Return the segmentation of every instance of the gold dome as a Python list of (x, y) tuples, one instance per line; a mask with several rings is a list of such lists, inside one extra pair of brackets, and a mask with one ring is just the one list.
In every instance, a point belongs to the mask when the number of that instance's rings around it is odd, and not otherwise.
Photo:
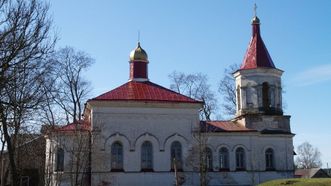
[(138, 46), (133, 50), (130, 53), (130, 61), (139, 60), (139, 61), (143, 61), (147, 62), (148, 60), (148, 56), (144, 49), (141, 48), (140, 43), (141, 42), (138, 42)]

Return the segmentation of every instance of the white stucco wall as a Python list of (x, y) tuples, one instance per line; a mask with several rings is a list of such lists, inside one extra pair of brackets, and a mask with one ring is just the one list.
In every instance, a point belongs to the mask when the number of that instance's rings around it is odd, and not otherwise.
[[(124, 163), (124, 171), (129, 174), (138, 175), (148, 175), (150, 174), (141, 172), (141, 146), (143, 142), (148, 141), (152, 143), (153, 147), (153, 166), (154, 174), (158, 174), (167, 179), (173, 173), (169, 172), (171, 168), (170, 149), (172, 142), (177, 141), (181, 143), (182, 147), (182, 156), (183, 162), (192, 144), (192, 130), (198, 126), (199, 119), (198, 116), (198, 109), (199, 105), (195, 104), (151, 104), (146, 104), (127, 107), (120, 104), (109, 106), (99, 105), (91, 107), (92, 117), (92, 123), (94, 131), (93, 136), (92, 172), (97, 172), (102, 179), (93, 179), (93, 184), (97, 184), (103, 181), (110, 182), (110, 175), (115, 176), (118, 183), (126, 183), (130, 180), (135, 180), (131, 175), (129, 180), (120, 173), (115, 173), (111, 172), (111, 145), (118, 140), (123, 145)], [(183, 170), (190, 170), (190, 168), (184, 165)], [(158, 182), (151, 181), (154, 183), (160, 182), (160, 179), (153, 178)], [(142, 177), (138, 176), (138, 180)]]
[(217, 133), (208, 134), (208, 147), (212, 148), (213, 154), (214, 170), (218, 170), (219, 160), (218, 154), (220, 147), (225, 147), (229, 150), (230, 162), (230, 171), (235, 171), (235, 151), (238, 147), (242, 147), (245, 149), (246, 157), (246, 166), (247, 170), (264, 171), (265, 169), (265, 150), (268, 148), (273, 148), (275, 155), (275, 166), (276, 170), (282, 171), (293, 170), (293, 154), (292, 135), (272, 134), (261, 134), (258, 132), (245, 132), (243, 133), (239, 132), (225, 133), (221, 132)]
[[(170, 171), (171, 167), (170, 162), (170, 146), (172, 142), (179, 141), (182, 146), (182, 153), (184, 165), (184, 171), (177, 174), (185, 181), (184, 185), (199, 185), (199, 174), (197, 170), (193, 171), (189, 164), (186, 164), (186, 158), (192, 153), (191, 148), (197, 144), (193, 136), (193, 131), (198, 127), (198, 105), (181, 104), (115, 103), (92, 103), (89, 107), (91, 113), (92, 135), (92, 185), (174, 185), (175, 179), (174, 172)], [(207, 133), (207, 146), (212, 149), (213, 157), (213, 171), (208, 173), (208, 180), (210, 185), (252, 185), (272, 179), (293, 177), (293, 149), (292, 134), (262, 134), (259, 132), (220, 132), (218, 133)], [(121, 142), (123, 146), (124, 161), (124, 172), (111, 172), (111, 144), (117, 141)], [(144, 141), (148, 141), (152, 143), (153, 147), (153, 172), (141, 172), (141, 146)], [(230, 169), (228, 172), (219, 172), (219, 149), (224, 146), (229, 149)], [(74, 143), (74, 139), (68, 135), (62, 135), (47, 140), (47, 149), (55, 149), (61, 143), (65, 142), (67, 146)], [(246, 171), (237, 171), (235, 168), (235, 150), (239, 147), (244, 148), (246, 157)], [(70, 185), (70, 173), (65, 171), (61, 173), (54, 172), (52, 179), (53, 185)], [(265, 171), (265, 150), (271, 147), (274, 151), (275, 167), (275, 171)], [(68, 156), (65, 159), (66, 164), (70, 164)], [(55, 154), (53, 153), (53, 163)]]

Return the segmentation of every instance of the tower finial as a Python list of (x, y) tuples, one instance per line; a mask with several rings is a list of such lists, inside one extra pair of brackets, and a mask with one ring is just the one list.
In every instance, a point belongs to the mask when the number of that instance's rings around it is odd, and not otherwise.
[(255, 2), (254, 4), (254, 17), (258, 16), (257, 15), (257, 6)]
[(260, 24), (260, 21), (258, 17), (257, 16), (257, 6), (255, 2), (254, 5), (254, 9), (253, 7), (254, 11), (254, 16), (252, 20), (252, 24)]

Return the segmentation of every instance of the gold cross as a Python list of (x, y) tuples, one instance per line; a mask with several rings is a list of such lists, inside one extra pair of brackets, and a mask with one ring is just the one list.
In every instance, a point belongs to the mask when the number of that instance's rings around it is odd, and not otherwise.
[(138, 42), (140, 42), (140, 30), (138, 30)]

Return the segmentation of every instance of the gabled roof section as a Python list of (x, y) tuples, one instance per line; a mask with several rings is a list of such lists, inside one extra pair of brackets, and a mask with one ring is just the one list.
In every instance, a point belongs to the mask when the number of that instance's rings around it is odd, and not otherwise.
[(330, 177), (326, 171), (320, 168), (311, 168), (309, 169), (299, 169), (295, 170), (295, 177), (306, 178), (330, 178)]
[(257, 130), (250, 129), (243, 126), (235, 122), (229, 121), (201, 121), (200, 124), (202, 132), (256, 132)]
[(149, 81), (140, 82), (136, 81), (130, 81), (110, 91), (103, 94), (90, 100), (105, 101), (141, 101), (162, 102), (166, 102), (187, 103), (203, 103), (200, 101), (198, 101), (186, 96), (180, 94), (156, 84)]
[(274, 64), (264, 43), (260, 34), (260, 23), (259, 19), (255, 16), (252, 21), (252, 37), (247, 50), (242, 64), (240, 68), (241, 70), (244, 69), (253, 69), (261, 67), (264, 68), (276, 68)]
[(64, 126), (57, 128), (56, 131), (64, 132), (75, 131), (89, 131), (90, 129), (90, 125), (87, 121), (81, 120), (79, 121), (75, 121), (77, 122), (70, 123)]

